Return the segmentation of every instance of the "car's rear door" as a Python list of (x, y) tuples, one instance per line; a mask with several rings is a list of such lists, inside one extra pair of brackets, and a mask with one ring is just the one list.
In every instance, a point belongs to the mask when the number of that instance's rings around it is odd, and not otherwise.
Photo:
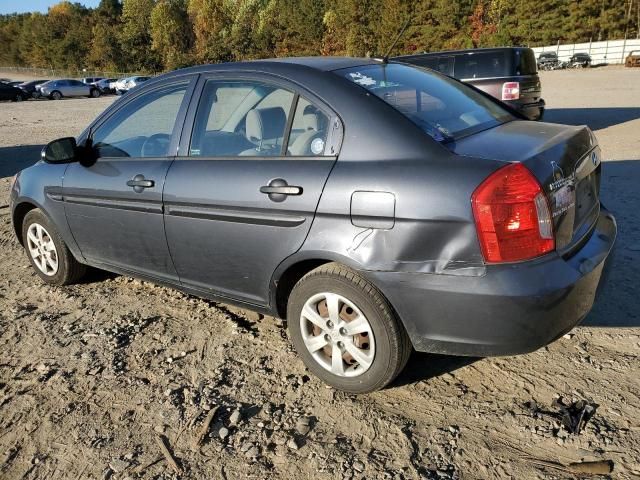
[(181, 281), (185, 286), (218, 296), (235, 298), (258, 305), (268, 305), (269, 282), (277, 265), (300, 248), (310, 228), (323, 188), (337, 156), (342, 126), (336, 116), (320, 102), (307, 93), (299, 92), (288, 82), (257, 74), (225, 75), (202, 77), (188, 112), (178, 156), (168, 172), (164, 193), (165, 225), (170, 252)]
[(162, 195), (166, 174), (177, 150), (179, 136), (190, 96), (195, 84), (195, 76), (187, 76), (127, 98), (117, 110), (94, 126), (91, 137), (98, 160), (88, 165), (73, 162), (66, 170), (63, 182), (63, 199), (68, 223), (83, 256), (93, 264), (103, 264), (157, 278), (166, 278), (177, 281), (166, 243), (162, 210)]
[(72, 80), (68, 82), (70, 83), (70, 88), (72, 92), (73, 96), (88, 96), (90, 92), (89, 86), (82, 82), (77, 80)]

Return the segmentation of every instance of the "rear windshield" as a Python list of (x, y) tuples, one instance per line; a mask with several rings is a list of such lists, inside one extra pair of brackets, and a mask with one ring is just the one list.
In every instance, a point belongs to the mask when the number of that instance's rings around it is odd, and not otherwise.
[(483, 130), (490, 128), (514, 119), (512, 115), (497, 104), (469, 87), (456, 81), (431, 71), (406, 65), (392, 63), (390, 64), (368, 65), (338, 70), (335, 72), (374, 94), (399, 111), (421, 128), (434, 139), (441, 142), (447, 142)]

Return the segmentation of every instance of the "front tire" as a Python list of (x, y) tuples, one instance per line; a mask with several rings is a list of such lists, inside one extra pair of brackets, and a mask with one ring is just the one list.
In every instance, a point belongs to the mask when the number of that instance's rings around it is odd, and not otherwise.
[(388, 302), (377, 288), (354, 271), (337, 263), (330, 263), (317, 268), (306, 275), (296, 284), (290, 296), (287, 311), (288, 326), (293, 344), (306, 366), (324, 382), (340, 390), (352, 393), (366, 393), (381, 389), (393, 381), (406, 365), (412, 349), (408, 335)]
[(100, 97), (101, 93), (99, 89), (95, 88), (90, 91), (90, 97), (92, 98), (96, 98)]
[(22, 102), (24, 99), (23, 95), (21, 94), (17, 94), (14, 100), (16, 102)]
[(61, 92), (57, 91), (55, 91), (51, 93), (51, 99), (56, 100), (60, 100), (62, 99), (62, 95)]
[(73, 283), (79, 280), (86, 273), (86, 266), (76, 260), (62, 239), (54, 226), (40, 209), (34, 209), (26, 214), (22, 227), (22, 233), (23, 245), (33, 268), (41, 279), (48, 284), (61, 286)]

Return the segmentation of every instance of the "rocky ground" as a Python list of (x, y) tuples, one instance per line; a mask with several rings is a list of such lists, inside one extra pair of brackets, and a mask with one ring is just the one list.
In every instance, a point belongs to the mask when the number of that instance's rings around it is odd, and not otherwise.
[[(518, 357), (467, 359), (414, 353), (404, 374), (389, 389), (365, 396), (349, 396), (327, 387), (310, 375), (292, 350), (284, 322), (125, 277), (96, 272), (83, 284), (62, 288), (45, 287), (34, 274), (11, 229), (7, 197), (10, 178), (0, 179), (0, 479), (241, 479), (365, 479), (574, 478), (614, 469), (600, 478), (637, 478), (640, 474), (640, 319), (639, 315), (640, 189), (640, 70), (600, 69), (589, 71), (548, 72), (542, 77), (551, 120), (590, 124), (596, 131), (606, 157), (602, 190), (605, 205), (616, 213), (621, 228), (617, 254), (608, 287), (585, 323), (560, 340), (536, 352)], [(56, 137), (77, 134), (112, 98), (0, 104), (0, 172), (7, 176), (34, 159), (38, 148), (18, 145), (40, 145)], [(571, 463), (609, 461), (595, 465)]]

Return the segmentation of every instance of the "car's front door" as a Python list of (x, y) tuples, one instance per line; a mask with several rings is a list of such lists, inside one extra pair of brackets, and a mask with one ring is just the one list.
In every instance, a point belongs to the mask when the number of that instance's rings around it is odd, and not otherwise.
[(213, 77), (201, 79), (188, 114), (178, 156), (169, 170), (164, 194), (165, 224), (170, 252), (182, 283), (191, 288), (260, 305), (268, 305), (270, 279), (278, 264), (301, 247), (312, 223), (322, 190), (336, 158), (341, 128), (339, 120), (325, 106), (285, 84), (256, 76), (237, 77)]
[(91, 140), (97, 159), (90, 165), (72, 163), (66, 170), (63, 182), (63, 198), (67, 219), (73, 235), (83, 255), (90, 263), (108, 265), (156, 278), (166, 278), (177, 281), (176, 273), (167, 248), (162, 211), (162, 195), (167, 171), (177, 149), (179, 136), (194, 78), (183, 78), (131, 98), (111, 115), (92, 129)]

